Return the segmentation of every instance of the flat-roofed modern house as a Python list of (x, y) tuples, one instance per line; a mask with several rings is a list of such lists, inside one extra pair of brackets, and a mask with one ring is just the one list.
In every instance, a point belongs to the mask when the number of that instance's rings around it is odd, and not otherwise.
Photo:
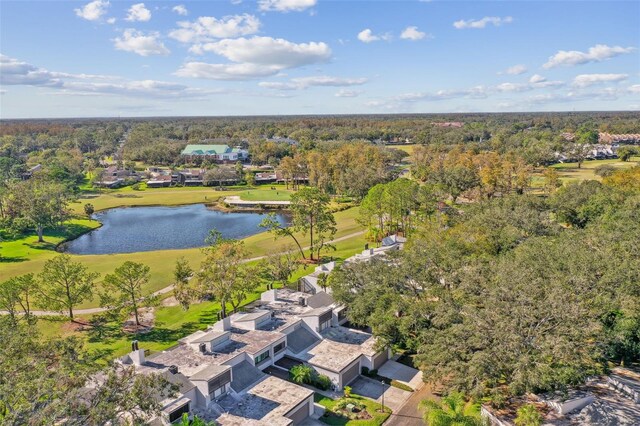
[(232, 148), (225, 144), (195, 144), (193, 145), (187, 145), (181, 153), (182, 156), (191, 159), (203, 158), (223, 163), (242, 161), (248, 159), (248, 150), (237, 147)]

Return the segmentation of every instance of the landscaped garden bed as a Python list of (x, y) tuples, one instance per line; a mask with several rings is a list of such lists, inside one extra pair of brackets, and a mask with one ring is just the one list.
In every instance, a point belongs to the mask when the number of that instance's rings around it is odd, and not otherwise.
[(324, 407), (326, 411), (320, 419), (323, 423), (331, 425), (366, 426), (378, 426), (383, 424), (391, 414), (391, 410), (386, 406), (383, 411), (381, 404), (354, 394), (335, 400), (317, 393), (314, 396), (314, 401)]

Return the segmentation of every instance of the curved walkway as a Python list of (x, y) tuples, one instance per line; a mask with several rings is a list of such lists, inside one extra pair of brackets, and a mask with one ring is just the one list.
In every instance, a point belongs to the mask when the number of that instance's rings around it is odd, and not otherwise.
[[(74, 309), (74, 315), (82, 315), (93, 314), (103, 312), (108, 310), (108, 308), (96, 307), (97, 308), (78, 309)], [(360, 231), (355, 233), (349, 234), (339, 238), (329, 241), (329, 243), (335, 243), (364, 234), (365, 231)], [(52, 311), (47, 311), (35, 310), (30, 312), (37, 316), (55, 316), (60, 315), (60, 312)], [(172, 284), (153, 293), (154, 296), (162, 295), (171, 292), (174, 286)], [(242, 260), (246, 263), (263, 259), (269, 256), (265, 255)], [(6, 314), (6, 311), (0, 311), (0, 314)], [(303, 250), (308, 250), (310, 247), (304, 247)], [(281, 252), (284, 254), (288, 252)]]

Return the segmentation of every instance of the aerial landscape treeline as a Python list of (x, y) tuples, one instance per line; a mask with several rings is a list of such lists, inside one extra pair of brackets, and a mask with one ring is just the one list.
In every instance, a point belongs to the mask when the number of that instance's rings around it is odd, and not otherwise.
[[(336, 270), (320, 278), (355, 326), (369, 327), (378, 342), (411, 359), (427, 381), (454, 399), (482, 401), (499, 408), (516, 395), (568, 389), (616, 366), (640, 363), (640, 150), (632, 143), (616, 146), (616, 158), (600, 159), (592, 154), (602, 134), (640, 133), (640, 116), (636, 113), (573, 113), (129, 119), (3, 121), (0, 131), (0, 358), (0, 424), (92, 424), (142, 422), (160, 412), (158, 397), (173, 390), (160, 376), (138, 374), (110, 362), (128, 351), (131, 339), (141, 340), (153, 351), (168, 349), (183, 337), (241, 309), (269, 288), (296, 287), (297, 279), (321, 262), (337, 260)], [(260, 233), (240, 240), (225, 239), (215, 230), (195, 249), (91, 256), (64, 253), (64, 243), (100, 226), (93, 213), (123, 206), (200, 204), (230, 212), (235, 212), (232, 196), (261, 213), (286, 211), (286, 224), (270, 213), (261, 220)], [(125, 181), (119, 188), (98, 185), (103, 172), (111, 168), (142, 176), (153, 170), (204, 170), (203, 189), (173, 182), (170, 188), (153, 188), (140, 180)], [(223, 144), (249, 150), (246, 161), (223, 162), (180, 155), (187, 144)], [(408, 238), (404, 249), (366, 261), (341, 264), (343, 260), (395, 234)], [(260, 185), (256, 178), (273, 171), (274, 180)]]

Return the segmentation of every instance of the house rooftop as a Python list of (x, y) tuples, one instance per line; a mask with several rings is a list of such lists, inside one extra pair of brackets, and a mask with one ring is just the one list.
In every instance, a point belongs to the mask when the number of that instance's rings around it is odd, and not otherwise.
[(284, 416), (308, 398), (313, 395), (313, 391), (292, 383), (270, 376), (266, 377), (249, 388), (239, 401), (230, 396), (223, 398), (218, 404), (227, 412), (216, 419), (217, 423), (223, 426), (269, 425), (274, 426), (289, 425), (292, 421)]
[(318, 344), (308, 349), (306, 353), (301, 355), (301, 358), (313, 365), (336, 372), (340, 372), (362, 355), (372, 356), (376, 354), (375, 347), (375, 340), (370, 334), (340, 326), (325, 329), (321, 334), (323, 338)]
[(185, 147), (181, 153), (183, 155), (210, 155), (226, 153), (230, 151), (230, 147), (225, 144), (190, 144)]
[(195, 380), (206, 381), (223, 373), (230, 369), (231, 367), (226, 365), (222, 365), (210, 364), (191, 376), (190, 375), (190, 380)]
[(214, 330), (210, 330), (210, 331), (205, 332), (196, 338), (188, 341), (191, 343), (204, 343), (209, 342), (217, 338), (226, 335), (224, 334), (229, 334), (229, 331)]

